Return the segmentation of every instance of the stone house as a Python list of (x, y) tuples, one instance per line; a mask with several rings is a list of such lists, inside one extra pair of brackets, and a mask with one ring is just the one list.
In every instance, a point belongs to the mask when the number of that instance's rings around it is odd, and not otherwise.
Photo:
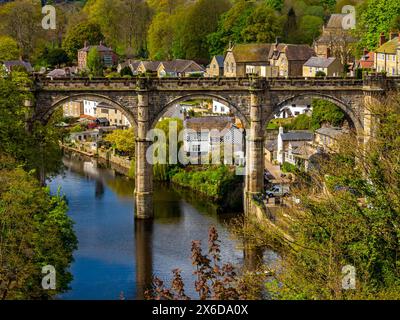
[(189, 77), (195, 75), (199, 75), (203, 76), (205, 71), (204, 68), (192, 60), (176, 59), (176, 60), (160, 62), (157, 69), (157, 74), (159, 78), (166, 77)]
[(354, 70), (359, 69), (367, 70), (371, 70), (371, 71), (375, 70), (375, 56), (374, 52), (371, 51), (371, 52), (366, 49), (365, 48), (363, 54), (360, 59), (355, 61)]
[(209, 77), (222, 77), (224, 74), (224, 56), (220, 55), (216, 55), (218, 56), (214, 56), (211, 61), (207, 68), (206, 72), (206, 76)]
[(382, 33), (380, 36), (379, 43), (379, 47), (375, 53), (375, 68), (377, 72), (385, 72), (389, 76), (395, 76), (400, 75), (400, 34), (391, 32), (389, 41), (386, 41), (386, 36)]
[(321, 152), (328, 153), (335, 149), (337, 145), (338, 139), (343, 135), (348, 133), (348, 130), (342, 128), (336, 127), (331, 128), (325, 127), (326, 128), (321, 128), (315, 131), (314, 146), (316, 150), (316, 152)]
[(117, 67), (117, 72), (120, 73), (125, 67), (129, 67), (132, 72), (133, 75), (137, 75), (138, 73), (138, 68), (141, 62), (140, 60), (132, 60), (130, 59), (122, 63), (119, 63)]
[(157, 74), (157, 71), (159, 66), (161, 62), (159, 61), (141, 61), (138, 66), (137, 69), (137, 74), (145, 74), (143, 73)]
[(84, 109), (83, 102), (82, 100), (78, 100), (74, 101), (71, 100), (63, 105), (63, 113), (64, 117), (68, 117), (79, 118), (83, 113), (84, 115)]
[(303, 65), (303, 77), (316, 77), (317, 72), (323, 72), (326, 76), (331, 77), (336, 77), (340, 76), (343, 72), (344, 68), (339, 59), (332, 57), (328, 58), (318, 57), (312, 57)]
[(110, 125), (118, 127), (129, 127), (131, 126), (128, 120), (124, 114), (120, 111), (119, 110), (114, 108), (107, 104), (102, 102), (97, 105), (96, 112), (96, 117), (100, 119), (101, 118), (106, 118), (109, 122)]
[(287, 44), (282, 44), (277, 41), (272, 47), (269, 53), (269, 57), (268, 57), (271, 67), (276, 67), (278, 71), (278, 77), (298, 77), (302, 76), (302, 71), (304, 63), (312, 57), (316, 55), (313, 49), (307, 45)]
[(101, 58), (102, 62), (105, 67), (112, 67), (117, 65), (118, 61), (118, 57), (116, 53), (110, 48), (104, 45), (102, 41), (97, 45), (89, 45), (86, 41), (84, 47), (78, 51), (78, 68), (81, 70), (87, 69), (87, 61), (88, 55), (90, 51), (92, 48), (96, 48)]
[(219, 149), (221, 157), (223, 156), (225, 164), (229, 164), (244, 165), (244, 133), (243, 129), (237, 127), (234, 122), (234, 118), (223, 116), (210, 116), (208, 117), (199, 117), (186, 119), (184, 122), (184, 142), (183, 147), (185, 152), (192, 157), (199, 157), (208, 161), (211, 154)]
[(224, 61), (224, 77), (244, 77), (248, 74), (253, 73), (258, 73), (263, 77), (263, 73), (268, 74), (267, 69), (270, 66), (268, 57), (272, 44), (238, 44), (228, 49)]

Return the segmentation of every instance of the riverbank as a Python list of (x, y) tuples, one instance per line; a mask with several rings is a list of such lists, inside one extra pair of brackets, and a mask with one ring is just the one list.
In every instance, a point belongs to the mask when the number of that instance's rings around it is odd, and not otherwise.
[[(243, 212), (243, 176), (237, 175), (234, 169), (224, 165), (206, 166), (189, 166), (182, 168), (177, 166), (157, 165), (153, 167), (155, 181), (163, 182), (169, 182), (181, 188), (189, 189), (198, 193), (199, 197), (212, 201), (219, 206), (222, 211), (232, 211)], [(96, 152), (89, 152), (85, 146), (80, 146), (83, 148), (76, 148), (66, 145), (61, 145), (64, 149), (70, 152), (76, 152), (85, 156), (98, 159), (100, 163), (106, 167), (110, 166), (118, 172), (130, 178), (134, 179), (134, 161), (124, 157), (113, 154), (111, 150), (105, 150), (97, 149)]]

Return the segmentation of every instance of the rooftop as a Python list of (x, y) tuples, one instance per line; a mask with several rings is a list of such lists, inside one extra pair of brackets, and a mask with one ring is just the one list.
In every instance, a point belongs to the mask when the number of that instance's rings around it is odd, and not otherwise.
[(396, 54), (398, 46), (399, 46), (399, 37), (396, 37), (391, 40), (388, 41), (381, 46), (375, 51), (379, 53)]
[(272, 44), (238, 44), (233, 47), (232, 52), (234, 56), (237, 63), (244, 62), (264, 62), (268, 60), (268, 56), (272, 46)]
[(284, 53), (289, 61), (306, 61), (311, 57), (315, 55), (315, 51), (309, 46), (308, 45), (296, 44), (284, 44), (282, 43), (272, 47), (269, 53), (269, 58), (272, 59), (278, 59), (280, 54)]
[(211, 130), (215, 129), (221, 131), (233, 125), (234, 123), (233, 124), (234, 119), (232, 117), (220, 116), (210, 116), (206, 117), (198, 117), (186, 119), (184, 122), (184, 127), (188, 129), (192, 129), (196, 131), (207, 130)]
[(166, 61), (159, 63), (159, 67), (163, 66), (165, 71), (168, 72), (201, 72), (205, 70), (193, 60), (176, 59), (171, 61)]
[(316, 133), (321, 135), (328, 136), (334, 138), (339, 136), (348, 132), (348, 131), (344, 129), (339, 127), (335, 127), (331, 128), (325, 127), (327, 128), (321, 128), (317, 130), (316, 129)]
[(314, 135), (313, 132), (309, 131), (290, 131), (286, 133), (283, 133), (282, 136), (282, 140), (285, 141), (311, 141), (314, 139)]

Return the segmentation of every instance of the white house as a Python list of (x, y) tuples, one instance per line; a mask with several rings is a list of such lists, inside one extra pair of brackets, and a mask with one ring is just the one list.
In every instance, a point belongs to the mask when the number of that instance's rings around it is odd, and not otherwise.
[(298, 148), (302, 148), (308, 143), (313, 141), (314, 137), (313, 132), (309, 131), (290, 131), (285, 133), (283, 127), (279, 127), (279, 131), (277, 145), (277, 160), (280, 165), (286, 162), (296, 165), (296, 160), (294, 154)]
[(95, 101), (87, 100), (83, 100), (84, 114), (87, 115), (94, 117), (96, 117), (96, 110), (97, 106), (99, 103)]
[(232, 117), (223, 117), (212, 116), (210, 117), (205, 117), (189, 118), (184, 121), (184, 151), (190, 156), (207, 157), (219, 150), (221, 158), (223, 157), (225, 164), (229, 164), (244, 165), (244, 138), (243, 129), (239, 129), (234, 123)]
[(226, 106), (226, 105), (214, 100), (213, 101), (212, 112), (215, 114), (222, 114), (226, 115), (230, 114), (230, 108)]

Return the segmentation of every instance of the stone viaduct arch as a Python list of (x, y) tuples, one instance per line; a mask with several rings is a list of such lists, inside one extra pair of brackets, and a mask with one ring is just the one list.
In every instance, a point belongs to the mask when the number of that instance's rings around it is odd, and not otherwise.
[(33, 91), (35, 98), (33, 120), (47, 121), (55, 109), (70, 99), (76, 99), (85, 97), (110, 104), (125, 114), (136, 130), (136, 170), (135, 189), (136, 217), (142, 219), (153, 218), (153, 190), (152, 167), (146, 160), (146, 152), (152, 142), (146, 139), (148, 131), (154, 127), (158, 120), (170, 106), (185, 100), (197, 98), (212, 98), (228, 105), (241, 120), (246, 130), (246, 170), (244, 194), (244, 206), (246, 214), (251, 214), (253, 206), (253, 196), (263, 191), (263, 150), (265, 125), (282, 106), (300, 97), (317, 97), (333, 102), (343, 110), (353, 122), (358, 135), (363, 139), (369, 135), (371, 123), (370, 115), (365, 110), (365, 104), (386, 94), (389, 89), (396, 89), (400, 87), (400, 78), (387, 79), (376, 75), (365, 80), (328, 78), (307, 80), (303, 78), (286, 79), (242, 78), (192, 79), (188, 78), (180, 79), (139, 78), (127, 79), (96, 79), (90, 80), (85, 78), (63, 79), (52, 80), (40, 78), (35, 79)]

